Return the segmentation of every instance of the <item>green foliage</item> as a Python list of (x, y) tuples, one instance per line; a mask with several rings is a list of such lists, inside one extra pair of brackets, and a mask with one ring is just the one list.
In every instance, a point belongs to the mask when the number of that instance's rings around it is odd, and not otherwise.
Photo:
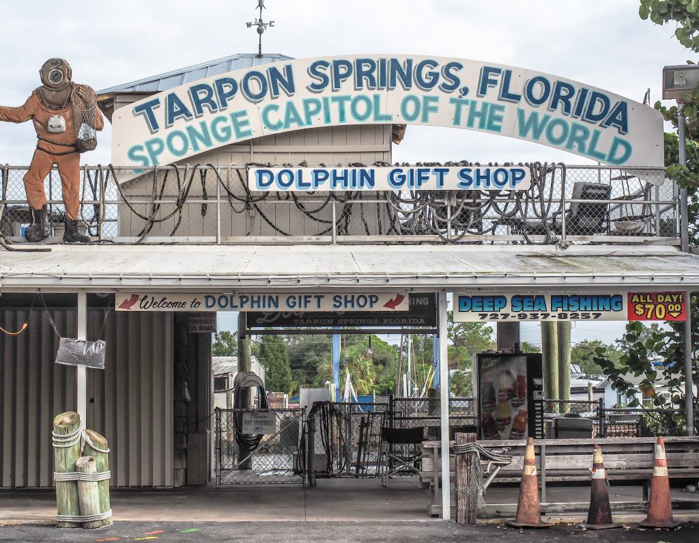
[(598, 349), (603, 348), (608, 358), (615, 367), (621, 367), (621, 358), (623, 354), (622, 350), (612, 345), (607, 345), (599, 340), (584, 340), (575, 344), (571, 350), (571, 364), (575, 364), (579, 365), (583, 372), (588, 375), (602, 374), (603, 368), (595, 362), (594, 357)]
[[(695, 385), (699, 385), (699, 373), (696, 362), (696, 352), (692, 353), (694, 361), (692, 375), (685, 375), (684, 360), (685, 341), (682, 323), (670, 323), (666, 328), (655, 324), (647, 326), (639, 322), (628, 322), (625, 336), (618, 344), (623, 353), (616, 364), (609, 349), (602, 346), (595, 348), (593, 359), (611, 379), (614, 387), (629, 398), (629, 406), (639, 406), (638, 400), (632, 398), (642, 393), (651, 398), (654, 406), (666, 408), (683, 408), (685, 379), (691, 379)], [(665, 162), (669, 177), (675, 180), (680, 186), (688, 189), (689, 203), (690, 245), (697, 245), (699, 206), (697, 188), (699, 184), (699, 157), (698, 146), (693, 137), (699, 130), (699, 89), (695, 89), (683, 99), (685, 114), (687, 118), (687, 166), (679, 166), (679, 138), (673, 134), (665, 134)], [(641, 0), (639, 15), (657, 24), (672, 22), (678, 24), (674, 35), (684, 46), (694, 52), (699, 52), (699, 0)], [(699, 313), (696, 302), (696, 296), (692, 296), (688, 304), (692, 315), (691, 345), (695, 345), (699, 335)], [(654, 107), (661, 112), (666, 120), (678, 127), (678, 106), (665, 107), (658, 101)], [(669, 400), (657, 394), (656, 389), (660, 380), (668, 386), (670, 394)], [(641, 382), (635, 386), (625, 378), (632, 375)]]
[(453, 311), (448, 311), (448, 338), (451, 345), (448, 346), (449, 369), (471, 369), (473, 355), (488, 350), (493, 350), (497, 347), (493, 337), (494, 332), (493, 328), (485, 322), (453, 322)]
[(540, 353), (542, 349), (538, 346), (529, 342), (525, 341), (521, 343), (520, 348), (523, 353)]
[(289, 364), (289, 358), (288, 347), (285, 341), (281, 336), (271, 335), (265, 335), (255, 344), (254, 351), (259, 360), (264, 366), (266, 370), (265, 377), (265, 385), (267, 390), (271, 391), (288, 393), (292, 391), (292, 376)]
[(472, 375), (470, 371), (458, 370), (452, 374), (450, 381), (450, 387), (452, 395), (460, 397), (471, 397), (473, 392), (472, 387)]
[(212, 352), (212, 356), (237, 356), (237, 335), (225, 330), (218, 333), (215, 333), (213, 337)]
[(644, 21), (649, 19), (654, 23), (660, 25), (669, 22), (674, 22), (678, 25), (675, 30), (675, 36), (682, 45), (695, 52), (699, 52), (699, 0), (640, 0), (639, 15)]

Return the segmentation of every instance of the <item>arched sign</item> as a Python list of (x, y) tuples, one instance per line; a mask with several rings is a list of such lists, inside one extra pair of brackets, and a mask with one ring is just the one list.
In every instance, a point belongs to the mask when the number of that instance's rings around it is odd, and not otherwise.
[(508, 136), (545, 145), (614, 166), (663, 167), (663, 119), (658, 111), (610, 92), (567, 79), (529, 70), (471, 60), (421, 56), (358, 55), (294, 60), (261, 65), (201, 79), (149, 97), (114, 111), (112, 162), (118, 166), (141, 167), (170, 164), (219, 147), (267, 135), (308, 128), (366, 124), (415, 124), (468, 129)]

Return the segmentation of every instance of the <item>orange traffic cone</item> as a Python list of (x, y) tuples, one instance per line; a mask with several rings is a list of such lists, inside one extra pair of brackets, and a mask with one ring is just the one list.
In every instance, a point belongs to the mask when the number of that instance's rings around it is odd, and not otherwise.
[(538, 487), (538, 482), (535, 462), (534, 441), (530, 436), (527, 441), (525, 452), (522, 479), (517, 510), (515, 521), (506, 521), (509, 526), (523, 528), (543, 528), (551, 526), (541, 521)]
[(613, 523), (610, 503), (607, 485), (607, 480), (601, 448), (596, 443), (594, 446), (591, 491), (591, 498), (586, 528), (596, 530), (603, 529), (620, 528), (622, 525)]
[(664, 439), (659, 436), (655, 449), (655, 456), (653, 474), (651, 481), (651, 486), (649, 506), (647, 518), (638, 526), (652, 528), (661, 528), (672, 529), (677, 527), (679, 523), (673, 521), (669, 481), (665, 448)]

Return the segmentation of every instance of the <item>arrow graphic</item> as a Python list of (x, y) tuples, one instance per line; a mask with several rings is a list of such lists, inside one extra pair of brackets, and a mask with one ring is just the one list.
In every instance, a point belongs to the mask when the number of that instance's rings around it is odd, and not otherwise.
[(119, 309), (126, 310), (130, 310), (135, 304), (138, 301), (139, 297), (136, 293), (131, 295), (130, 299), (126, 300), (119, 305)]
[(397, 294), (395, 298), (388, 301), (385, 305), (383, 306), (389, 309), (394, 310), (402, 303), (405, 298), (405, 296), (401, 294)]

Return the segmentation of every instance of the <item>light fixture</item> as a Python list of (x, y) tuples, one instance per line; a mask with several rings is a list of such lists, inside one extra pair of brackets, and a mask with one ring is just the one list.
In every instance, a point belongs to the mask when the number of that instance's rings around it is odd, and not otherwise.
[(669, 66), (663, 67), (663, 76), (662, 99), (672, 99), (680, 101), (685, 97), (687, 93), (695, 89), (699, 84), (699, 65), (691, 64), (685, 65)]

